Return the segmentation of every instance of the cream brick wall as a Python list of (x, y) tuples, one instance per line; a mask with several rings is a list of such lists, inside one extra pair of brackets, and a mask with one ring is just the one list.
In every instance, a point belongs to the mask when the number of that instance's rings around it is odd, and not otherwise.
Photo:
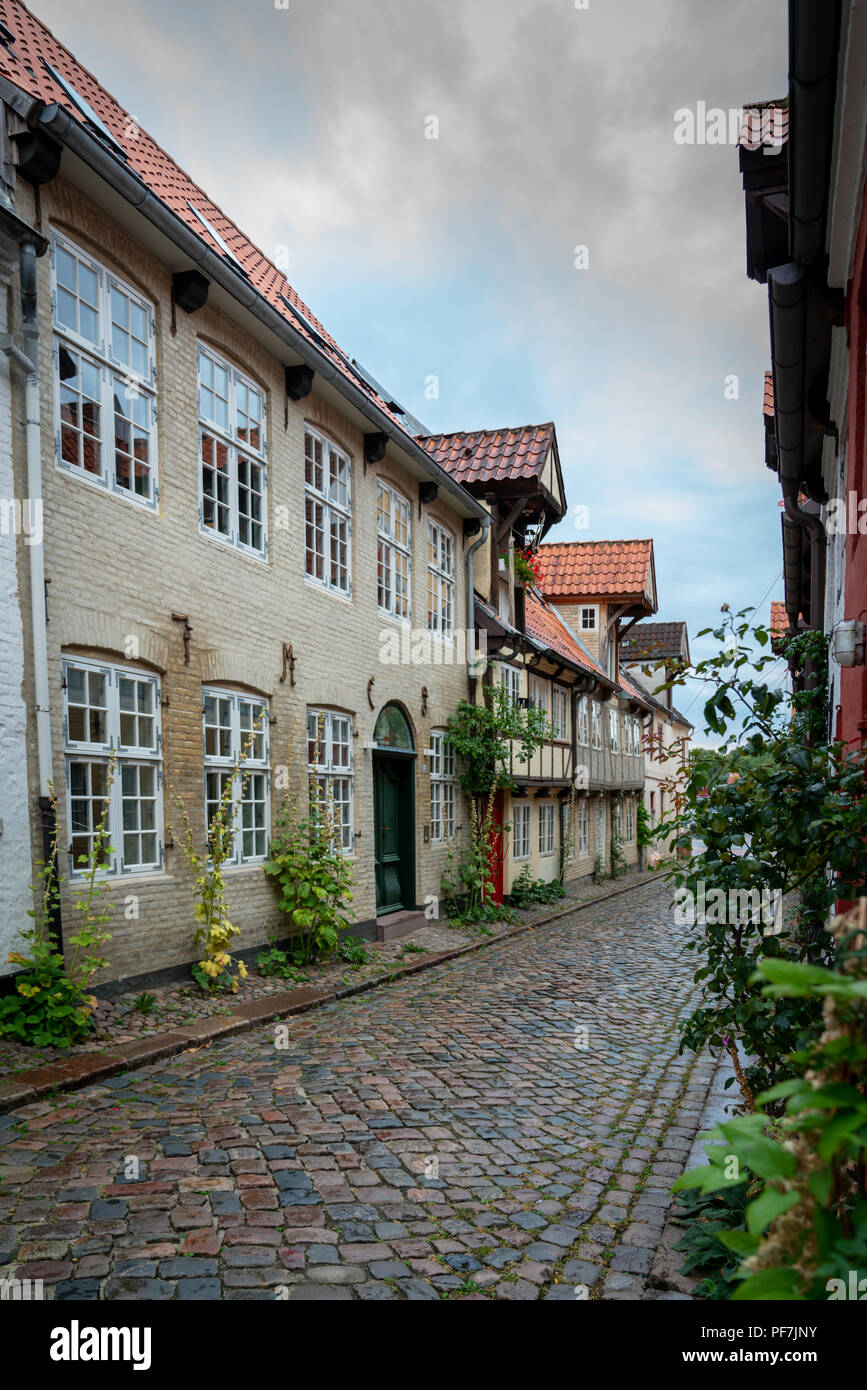
[[(56, 227), (145, 295), (155, 307), (159, 418), (157, 428), (160, 498), (156, 514), (58, 469), (55, 462), (49, 257), (39, 261), (40, 350), (52, 726), (56, 787), (64, 788), (61, 656), (72, 652), (122, 662), (126, 638), (138, 639), (141, 665), (161, 674), (166, 820), (175, 826), (174, 848), (167, 847), (165, 873), (114, 879), (110, 979), (181, 963), (192, 959), (192, 877), (180, 846), (180, 824), (173, 798), (181, 796), (197, 835), (204, 835), (201, 699), (205, 683), (241, 688), (269, 697), (272, 765), (291, 761), (294, 791), (305, 787), (307, 705), (326, 705), (352, 714), (355, 732), (355, 919), (375, 917), (372, 756), (364, 749), (383, 704), (400, 701), (412, 726), (415, 743), (417, 902), (438, 891), (447, 851), (424, 843), (423, 830), (429, 819), (429, 783), (424, 755), (431, 729), (443, 726), (467, 691), (466, 665), (386, 665), (381, 662), (379, 633), (390, 625), (378, 612), (376, 588), (376, 477), (384, 477), (406, 495), (412, 510), (412, 607), (416, 626), (426, 626), (427, 517), (441, 522), (455, 535), (455, 625), (461, 628), (466, 613), (463, 526), (443, 495), (419, 513), (418, 488), (390, 447), (386, 461), (363, 470), (363, 433), (317, 393), (289, 404), (287, 427), (282, 369), (251, 336), (209, 306), (192, 316), (178, 309), (176, 335), (170, 331), (170, 272), (70, 184), (60, 177), (42, 190), (43, 228)], [(261, 561), (200, 533), (196, 347), (201, 339), (259, 383), (267, 402), (269, 556)], [(307, 420), (334, 439), (352, 459), (352, 599), (335, 598), (306, 580), (304, 570), (304, 431)], [(240, 948), (260, 943), (278, 922), (273, 888), (260, 867), (228, 869), (230, 916), (241, 929)], [(292, 643), (296, 660), (294, 688), (281, 679), (283, 643)], [(192, 628), (189, 665), (184, 662), (183, 625), (172, 620), (172, 612), (188, 615)], [(63, 890), (64, 932), (71, 935), (76, 919), (68, 883)], [(138, 918), (125, 919), (122, 911), (128, 894), (138, 897)], [(66, 809), (60, 800), (60, 845), (67, 844)], [(22, 186), (18, 207), (23, 216), (33, 215)], [(285, 508), (290, 524), (278, 530), (276, 508)], [(16, 468), (23, 471), (23, 440), (16, 440)], [(466, 817), (459, 799), (457, 822), (462, 834)]]

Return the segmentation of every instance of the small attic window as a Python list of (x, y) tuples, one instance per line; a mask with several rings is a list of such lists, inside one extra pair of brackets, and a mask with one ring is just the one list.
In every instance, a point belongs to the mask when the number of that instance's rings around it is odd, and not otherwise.
[(246, 275), (246, 271), (236, 255), (228, 246), (222, 237), (203, 213), (188, 200), (187, 205), (225, 255)]
[(44, 65), (53, 79), (62, 89), (88, 123), (94, 127), (119, 153), (125, 159), (125, 152), (117, 140), (104, 124), (90, 105), (80, 94), (74, 86), (66, 79), (49, 63), (43, 58)]

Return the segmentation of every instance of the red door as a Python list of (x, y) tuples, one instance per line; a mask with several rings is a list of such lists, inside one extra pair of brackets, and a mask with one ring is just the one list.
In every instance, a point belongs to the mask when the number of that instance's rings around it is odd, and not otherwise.
[(494, 902), (503, 903), (504, 811), (504, 793), (500, 791), (495, 794), (492, 815), (492, 821), (489, 838), (489, 855), (490, 875), (494, 888)]

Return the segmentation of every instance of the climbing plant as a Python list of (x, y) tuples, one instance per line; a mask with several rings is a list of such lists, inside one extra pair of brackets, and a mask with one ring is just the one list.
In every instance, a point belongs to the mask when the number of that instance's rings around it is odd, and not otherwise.
[(515, 784), (510, 765), (512, 756), (520, 762), (529, 761), (535, 753), (552, 735), (552, 727), (544, 711), (537, 707), (521, 708), (502, 684), (491, 684), (482, 686), (482, 704), (461, 701), (447, 725), (449, 740), (460, 760), (460, 784), (470, 806), (468, 847), (461, 864), (451, 866), (442, 890), (462, 917), (477, 920), (493, 915), (501, 917), (505, 911), (493, 905), (495, 863), (506, 827), (497, 827), (494, 822), (495, 799), (498, 791), (514, 789)]
[[(777, 660), (764, 626), (751, 627), (746, 614), (731, 615), (726, 605), (721, 625), (712, 631), (721, 649), (695, 667), (693, 673), (713, 686), (705, 707), (706, 726), (721, 740), (718, 748), (694, 749), (672, 815), (660, 830), (675, 846), (665, 871), (683, 901), (724, 903), (724, 912), (696, 912), (687, 948), (697, 955), (695, 979), (702, 987), (702, 999), (682, 1027), (682, 1048), (726, 1048), (737, 1063), (739, 1043), (749, 1058), (740, 1083), (747, 1109), (756, 1093), (794, 1075), (791, 1055), (807, 1046), (821, 1024), (821, 999), (812, 992), (783, 997), (757, 989), (754, 972), (765, 960), (819, 966), (829, 964), (832, 944), (825, 925), (836, 898), (854, 899), (867, 885), (867, 846), (864, 835), (863, 801), (867, 788), (863, 756), (816, 735), (824, 723), (824, 687), (816, 687), (801, 701), (766, 680), (766, 669)], [(791, 911), (732, 913), (731, 904), (754, 900), (757, 893), (774, 903), (791, 894)], [(821, 677), (824, 637), (813, 633), (801, 646), (810, 652), (815, 677)], [(700, 854), (693, 851), (694, 839), (704, 845)]]

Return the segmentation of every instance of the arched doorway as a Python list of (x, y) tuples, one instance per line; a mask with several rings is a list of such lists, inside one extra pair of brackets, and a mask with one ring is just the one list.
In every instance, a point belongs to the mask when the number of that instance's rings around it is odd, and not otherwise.
[(409, 721), (399, 705), (391, 702), (383, 707), (376, 721), (372, 754), (373, 769), (376, 905), (377, 916), (414, 909), (416, 904), (414, 780), (415, 748)]

